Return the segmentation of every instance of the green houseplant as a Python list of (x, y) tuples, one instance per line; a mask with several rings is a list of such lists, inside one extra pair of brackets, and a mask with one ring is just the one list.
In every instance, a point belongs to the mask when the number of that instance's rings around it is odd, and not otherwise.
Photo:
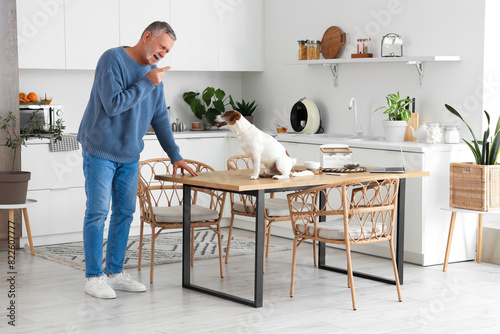
[(487, 120), (487, 127), (483, 134), (482, 140), (478, 140), (472, 129), (458, 111), (446, 104), (445, 105), (448, 111), (459, 118), (468, 128), (473, 138), (472, 142), (463, 139), (470, 149), (474, 156), (475, 163), (450, 163), (450, 206), (460, 208), (483, 211), (500, 210), (500, 194), (498, 190), (500, 187), (500, 165), (498, 165), (498, 161), (500, 141), (500, 118), (499, 116), (495, 130), (490, 133), (490, 115), (484, 110)]
[(472, 143), (464, 139), (463, 140), (470, 148), (473, 154), (477, 165), (496, 165), (498, 160), (500, 141), (500, 116), (499, 118), (494, 132), (490, 133), (490, 116), (487, 111), (484, 111), (487, 119), (488, 128), (484, 131), (482, 141), (478, 141), (472, 129), (459, 113), (452, 107), (445, 103), (445, 106), (449, 112), (458, 117), (468, 128), (473, 138)]
[(249, 102), (245, 102), (243, 98), (240, 102), (236, 102), (233, 100), (231, 95), (229, 96), (230, 104), (234, 110), (239, 112), (240, 113), (251, 122), (253, 121), (253, 117), (252, 115), (255, 110), (257, 106), (257, 104), (255, 104), (255, 101)]
[(22, 145), (26, 145), (26, 140), (31, 137), (42, 138), (48, 138), (56, 142), (62, 140), (62, 132), (65, 128), (62, 120), (57, 120), (55, 125), (50, 127), (48, 134), (42, 133), (43, 124), (37, 115), (35, 110), (30, 118), (30, 122), (20, 131), (17, 131), (16, 124), (16, 118), (11, 111), (4, 117), (0, 116), (0, 130), (6, 134), (6, 140), (3, 145), (12, 151), (12, 156), (11, 171), (0, 171), (0, 204), (20, 204), (25, 202), (26, 198), (27, 186), (31, 173), (26, 171), (15, 171), (15, 162), (19, 149)]
[(402, 99), (401, 100), (399, 92), (395, 94), (388, 94), (386, 97), (387, 102), (387, 106), (383, 106), (378, 108), (373, 112), (375, 112), (381, 109), (384, 109), (383, 113), (388, 115), (389, 120), (394, 121), (400, 120), (407, 121), (411, 118), (411, 114), (410, 110), (405, 107), (412, 103), (412, 100), (408, 98)]
[(387, 141), (403, 141), (405, 133), (408, 120), (411, 118), (411, 113), (407, 106), (412, 103), (411, 99), (407, 98), (401, 99), (399, 92), (395, 94), (388, 94), (386, 97), (387, 102), (387, 106), (383, 106), (376, 109), (374, 112), (383, 109), (383, 113), (388, 115), (388, 119), (384, 120), (384, 124), (385, 136)]
[(221, 89), (216, 89), (213, 87), (207, 87), (201, 94), (201, 100), (199, 97), (200, 93), (192, 91), (185, 92), (183, 95), (183, 99), (190, 107), (195, 116), (203, 121), (204, 116), (210, 125), (215, 125), (215, 117), (224, 113), (227, 98), (225, 92)]

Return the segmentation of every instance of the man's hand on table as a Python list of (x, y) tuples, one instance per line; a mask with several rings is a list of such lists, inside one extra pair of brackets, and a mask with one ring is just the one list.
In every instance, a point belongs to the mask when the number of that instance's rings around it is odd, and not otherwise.
[(198, 174), (183, 160), (179, 160), (175, 162), (173, 162), (173, 174), (171, 174), (175, 177), (177, 173), (177, 171), (180, 167), (182, 175), (185, 175), (184, 171), (186, 171), (193, 176), (198, 176)]

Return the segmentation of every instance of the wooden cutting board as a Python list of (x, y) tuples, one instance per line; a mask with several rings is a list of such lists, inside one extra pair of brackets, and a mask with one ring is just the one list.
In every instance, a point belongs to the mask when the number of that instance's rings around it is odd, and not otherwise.
[(405, 136), (404, 140), (407, 141), (417, 141), (417, 138), (414, 137), (411, 129), (410, 128), (410, 127), (414, 129), (416, 131), (419, 125), (419, 120), (418, 115), (417, 113), (413, 113), (412, 112), (411, 117), (408, 121), (408, 124), (406, 128)]
[(335, 58), (339, 51), (341, 46), (345, 44), (346, 40), (346, 34), (341, 31), (339, 27), (335, 26), (330, 26), (325, 32), (321, 41), (321, 53), (325, 59), (331, 59)]

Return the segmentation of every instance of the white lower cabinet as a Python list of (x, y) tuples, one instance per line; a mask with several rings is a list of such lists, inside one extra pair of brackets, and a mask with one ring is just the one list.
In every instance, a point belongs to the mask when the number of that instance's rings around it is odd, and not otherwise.
[(191, 159), (206, 163), (216, 170), (225, 170), (226, 168), (225, 154), (226, 148), (226, 138), (199, 138), (195, 139), (177, 139), (176, 142), (179, 145), (181, 154), (184, 159)]
[(320, 150), (318, 145), (282, 142), (283, 145), (287, 151), (290, 157), (298, 159), (296, 165), (304, 165), (304, 161), (320, 161)]
[[(31, 171), (31, 178), (28, 185), (28, 198), (37, 200), (36, 204), (29, 207), (28, 212), (34, 245), (44, 245), (81, 240), (86, 197), (85, 198), (84, 180), (82, 164), (82, 150), (51, 152), (49, 148), (49, 144), (39, 140), (30, 140), (27, 146), (22, 148), (22, 170)], [(27, 234), (23, 223), (23, 238), (21, 238), (21, 245), (27, 243)]]
[[(84, 187), (76, 187), (74, 188), (47, 190), (36, 190), (28, 191), (28, 198), (33, 199), (37, 201), (36, 205), (30, 206), (28, 212), (33, 240), (35, 246), (50, 244), (78, 241), (82, 239), (83, 221), (85, 210), (86, 197)], [(23, 236), (21, 245), (27, 242), (27, 232), (23, 223)]]

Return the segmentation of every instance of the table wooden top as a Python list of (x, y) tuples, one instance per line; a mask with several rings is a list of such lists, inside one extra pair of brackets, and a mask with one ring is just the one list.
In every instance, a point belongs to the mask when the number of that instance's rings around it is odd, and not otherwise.
[(277, 180), (270, 178), (260, 178), (256, 180), (250, 180), (249, 177), (252, 172), (250, 169), (238, 170), (206, 172), (199, 173), (199, 175), (194, 177), (189, 174), (183, 175), (179, 173), (174, 178), (171, 174), (157, 175), (156, 179), (160, 180), (180, 183), (193, 186), (206, 187), (223, 190), (234, 191), (239, 192), (264, 189), (268, 190), (286, 188), (302, 187), (319, 186), (325, 184), (344, 183), (354, 183), (363, 182), (388, 178), (411, 178), (428, 176), (430, 172), (422, 171), (407, 171), (401, 174), (395, 173), (374, 173), (366, 172), (348, 173), (344, 176), (330, 175), (325, 173), (309, 176), (303, 176), (291, 177), (288, 179)]

